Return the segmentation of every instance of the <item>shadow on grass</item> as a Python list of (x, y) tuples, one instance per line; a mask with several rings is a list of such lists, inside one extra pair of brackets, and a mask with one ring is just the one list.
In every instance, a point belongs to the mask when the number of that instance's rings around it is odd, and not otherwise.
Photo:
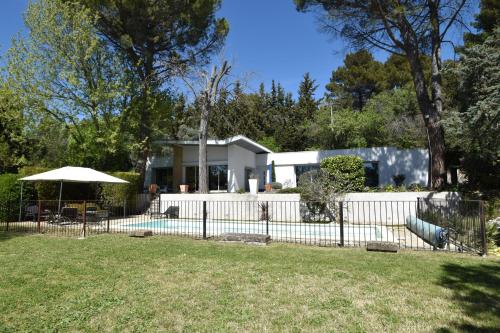
[(463, 321), (450, 323), (449, 327), (445, 327), (438, 330), (438, 332), (454, 332), (458, 331), (469, 332), (500, 332), (500, 264), (491, 261), (491, 263), (471, 266), (471, 265), (446, 264), (442, 266), (443, 272), (443, 276), (440, 282), (441, 285), (453, 291), (452, 301), (456, 302), (460, 307), (464, 315), (469, 318)]

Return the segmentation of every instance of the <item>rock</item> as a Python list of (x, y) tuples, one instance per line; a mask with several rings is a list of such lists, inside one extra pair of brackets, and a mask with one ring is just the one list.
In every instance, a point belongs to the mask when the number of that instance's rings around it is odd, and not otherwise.
[(398, 244), (390, 242), (368, 242), (367, 245), (367, 250), (370, 251), (391, 252), (397, 253), (398, 251)]
[(152, 234), (154, 233), (150, 230), (135, 230), (129, 233), (130, 238), (131, 237), (146, 237), (154, 235)]
[(234, 242), (240, 242), (250, 244), (262, 245), (266, 245), (271, 241), (271, 237), (269, 235), (259, 234), (237, 233), (225, 233), (220, 236), (221, 241)]

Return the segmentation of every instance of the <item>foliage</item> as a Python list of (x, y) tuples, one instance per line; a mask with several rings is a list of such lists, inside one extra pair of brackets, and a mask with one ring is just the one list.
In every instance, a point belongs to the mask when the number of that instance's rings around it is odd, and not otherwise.
[(457, 108), (448, 113), (445, 122), (449, 146), (462, 153), (464, 157), (462, 166), (471, 185), (475, 185), (484, 188), (498, 188), (500, 184), (500, 176), (498, 172), (500, 152), (500, 53), (497, 49), (500, 38), (500, 27), (494, 34), (487, 38), (484, 44), (475, 45), (462, 51), (462, 58), (457, 67), (453, 68), (458, 78), (459, 84), (457, 98)]
[(102, 184), (102, 196), (106, 202), (115, 207), (123, 207), (125, 202), (128, 208), (136, 202), (136, 194), (141, 190), (143, 185), (141, 179), (140, 174), (133, 172), (112, 172), (108, 174), (124, 180), (129, 181), (129, 184)]
[(404, 181), (406, 177), (404, 174), (395, 174), (397, 175), (393, 175), (392, 178), (394, 182), (396, 187), (401, 187), (399, 186), (403, 185)]
[(91, 9), (97, 18), (96, 27), (111, 47), (124, 57), (132, 70), (134, 78), (138, 83), (133, 101), (134, 123), (133, 132), (135, 141), (132, 147), (136, 168), (144, 178), (146, 162), (151, 150), (157, 98), (165, 83), (179, 73), (190, 69), (194, 66), (207, 64), (209, 57), (222, 46), (229, 29), (227, 21), (223, 18), (216, 18), (215, 13), (220, 6), (220, 0), (201, 0), (197, 1), (169, 0), (154, 1), (146, 0), (128, 1), (108, 0), (79, 0), (82, 4)]
[(302, 192), (301, 188), (299, 187), (291, 187), (287, 188), (283, 188), (279, 190), (278, 189), (278, 193), (283, 194), (290, 194), (294, 193), (301, 194)]
[[(39, 200), (54, 200), (58, 198), (59, 192), (59, 184), (52, 182), (36, 182), (32, 183), (36, 194), (35, 198)], [(50, 170), (50, 168), (43, 167), (29, 166), (25, 166), (19, 170), (19, 174), (23, 177), (31, 176), (32, 175), (45, 172)]]
[(282, 189), (283, 187), (283, 185), (279, 182), (274, 182), (276, 181), (272, 182), (271, 181), (271, 185), (273, 189), (278, 190)]
[[(21, 189), (21, 182), (17, 180), (21, 177), (17, 174), (0, 174), (0, 221), (17, 221), (19, 212), (19, 208)], [(23, 191), (23, 197), (24, 207), (27, 206), (29, 201), (33, 199), (33, 189), (29, 186), (24, 186)]]
[[(15, 39), (7, 57), (9, 83), (22, 100), (27, 115), (31, 114), (38, 119), (50, 117), (56, 120), (67, 129), (69, 136), (69, 147), (74, 164), (103, 168), (107, 167), (100, 161), (96, 160), (100, 156), (111, 161), (117, 158), (116, 151), (123, 149), (121, 145), (123, 138), (116, 119), (129, 100), (129, 89), (132, 82), (121, 58), (113, 53), (103, 42), (95, 29), (96, 19), (89, 11), (74, 3), (51, 0), (41, 0), (29, 4), (25, 16), (25, 24), (29, 32), (28, 37)], [(78, 158), (82, 153), (86, 156)]]
[(26, 164), (29, 153), (29, 143), (25, 131), (25, 125), (26, 121), (22, 111), (22, 106), (21, 102), (12, 89), (8, 87), (7, 82), (0, 81), (0, 172), (13, 171), (20, 166)]
[(344, 66), (339, 67), (333, 72), (329, 83), (325, 86), (329, 93), (330, 97), (338, 99), (351, 99), (352, 107), (356, 109), (361, 110), (369, 98), (374, 94), (382, 91), (384, 82), (383, 78), (384, 74), (384, 66), (373, 58), (372, 54), (366, 50), (360, 50), (360, 51), (346, 55), (344, 62)]
[(338, 192), (353, 192), (360, 191), (364, 188), (365, 176), (363, 161), (359, 156), (339, 155), (337, 156), (329, 157), (321, 160), (320, 165), (321, 169), (326, 171), (333, 183), (333, 185)]

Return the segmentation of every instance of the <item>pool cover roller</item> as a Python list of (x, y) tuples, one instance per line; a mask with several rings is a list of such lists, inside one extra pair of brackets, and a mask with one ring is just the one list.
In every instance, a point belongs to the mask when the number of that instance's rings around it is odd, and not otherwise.
[(406, 216), (406, 227), (411, 231), (427, 242), (436, 247), (440, 248), (444, 248), (448, 242), (448, 228), (442, 227), (429, 223), (418, 218), (414, 216)]

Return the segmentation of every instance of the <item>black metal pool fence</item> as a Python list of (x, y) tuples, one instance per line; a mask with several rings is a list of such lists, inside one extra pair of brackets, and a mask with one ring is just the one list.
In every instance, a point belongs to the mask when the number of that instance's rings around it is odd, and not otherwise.
[(203, 239), (217, 239), (226, 233), (270, 234), (272, 241), (328, 246), (363, 246), (374, 241), (395, 243), (402, 249), (432, 250), (486, 254), (487, 246), (483, 203), (479, 201), (420, 199), (416, 201), (345, 201), (323, 202), (285, 201), (195, 201), (187, 199), (178, 201), (142, 200), (105, 204), (94, 201), (63, 201), (60, 206), (57, 201), (36, 201), (24, 202), (22, 206), (0, 204), (0, 232), (37, 233), (82, 237), (105, 233), (128, 233), (140, 230), (150, 230), (157, 235), (180, 235)]

